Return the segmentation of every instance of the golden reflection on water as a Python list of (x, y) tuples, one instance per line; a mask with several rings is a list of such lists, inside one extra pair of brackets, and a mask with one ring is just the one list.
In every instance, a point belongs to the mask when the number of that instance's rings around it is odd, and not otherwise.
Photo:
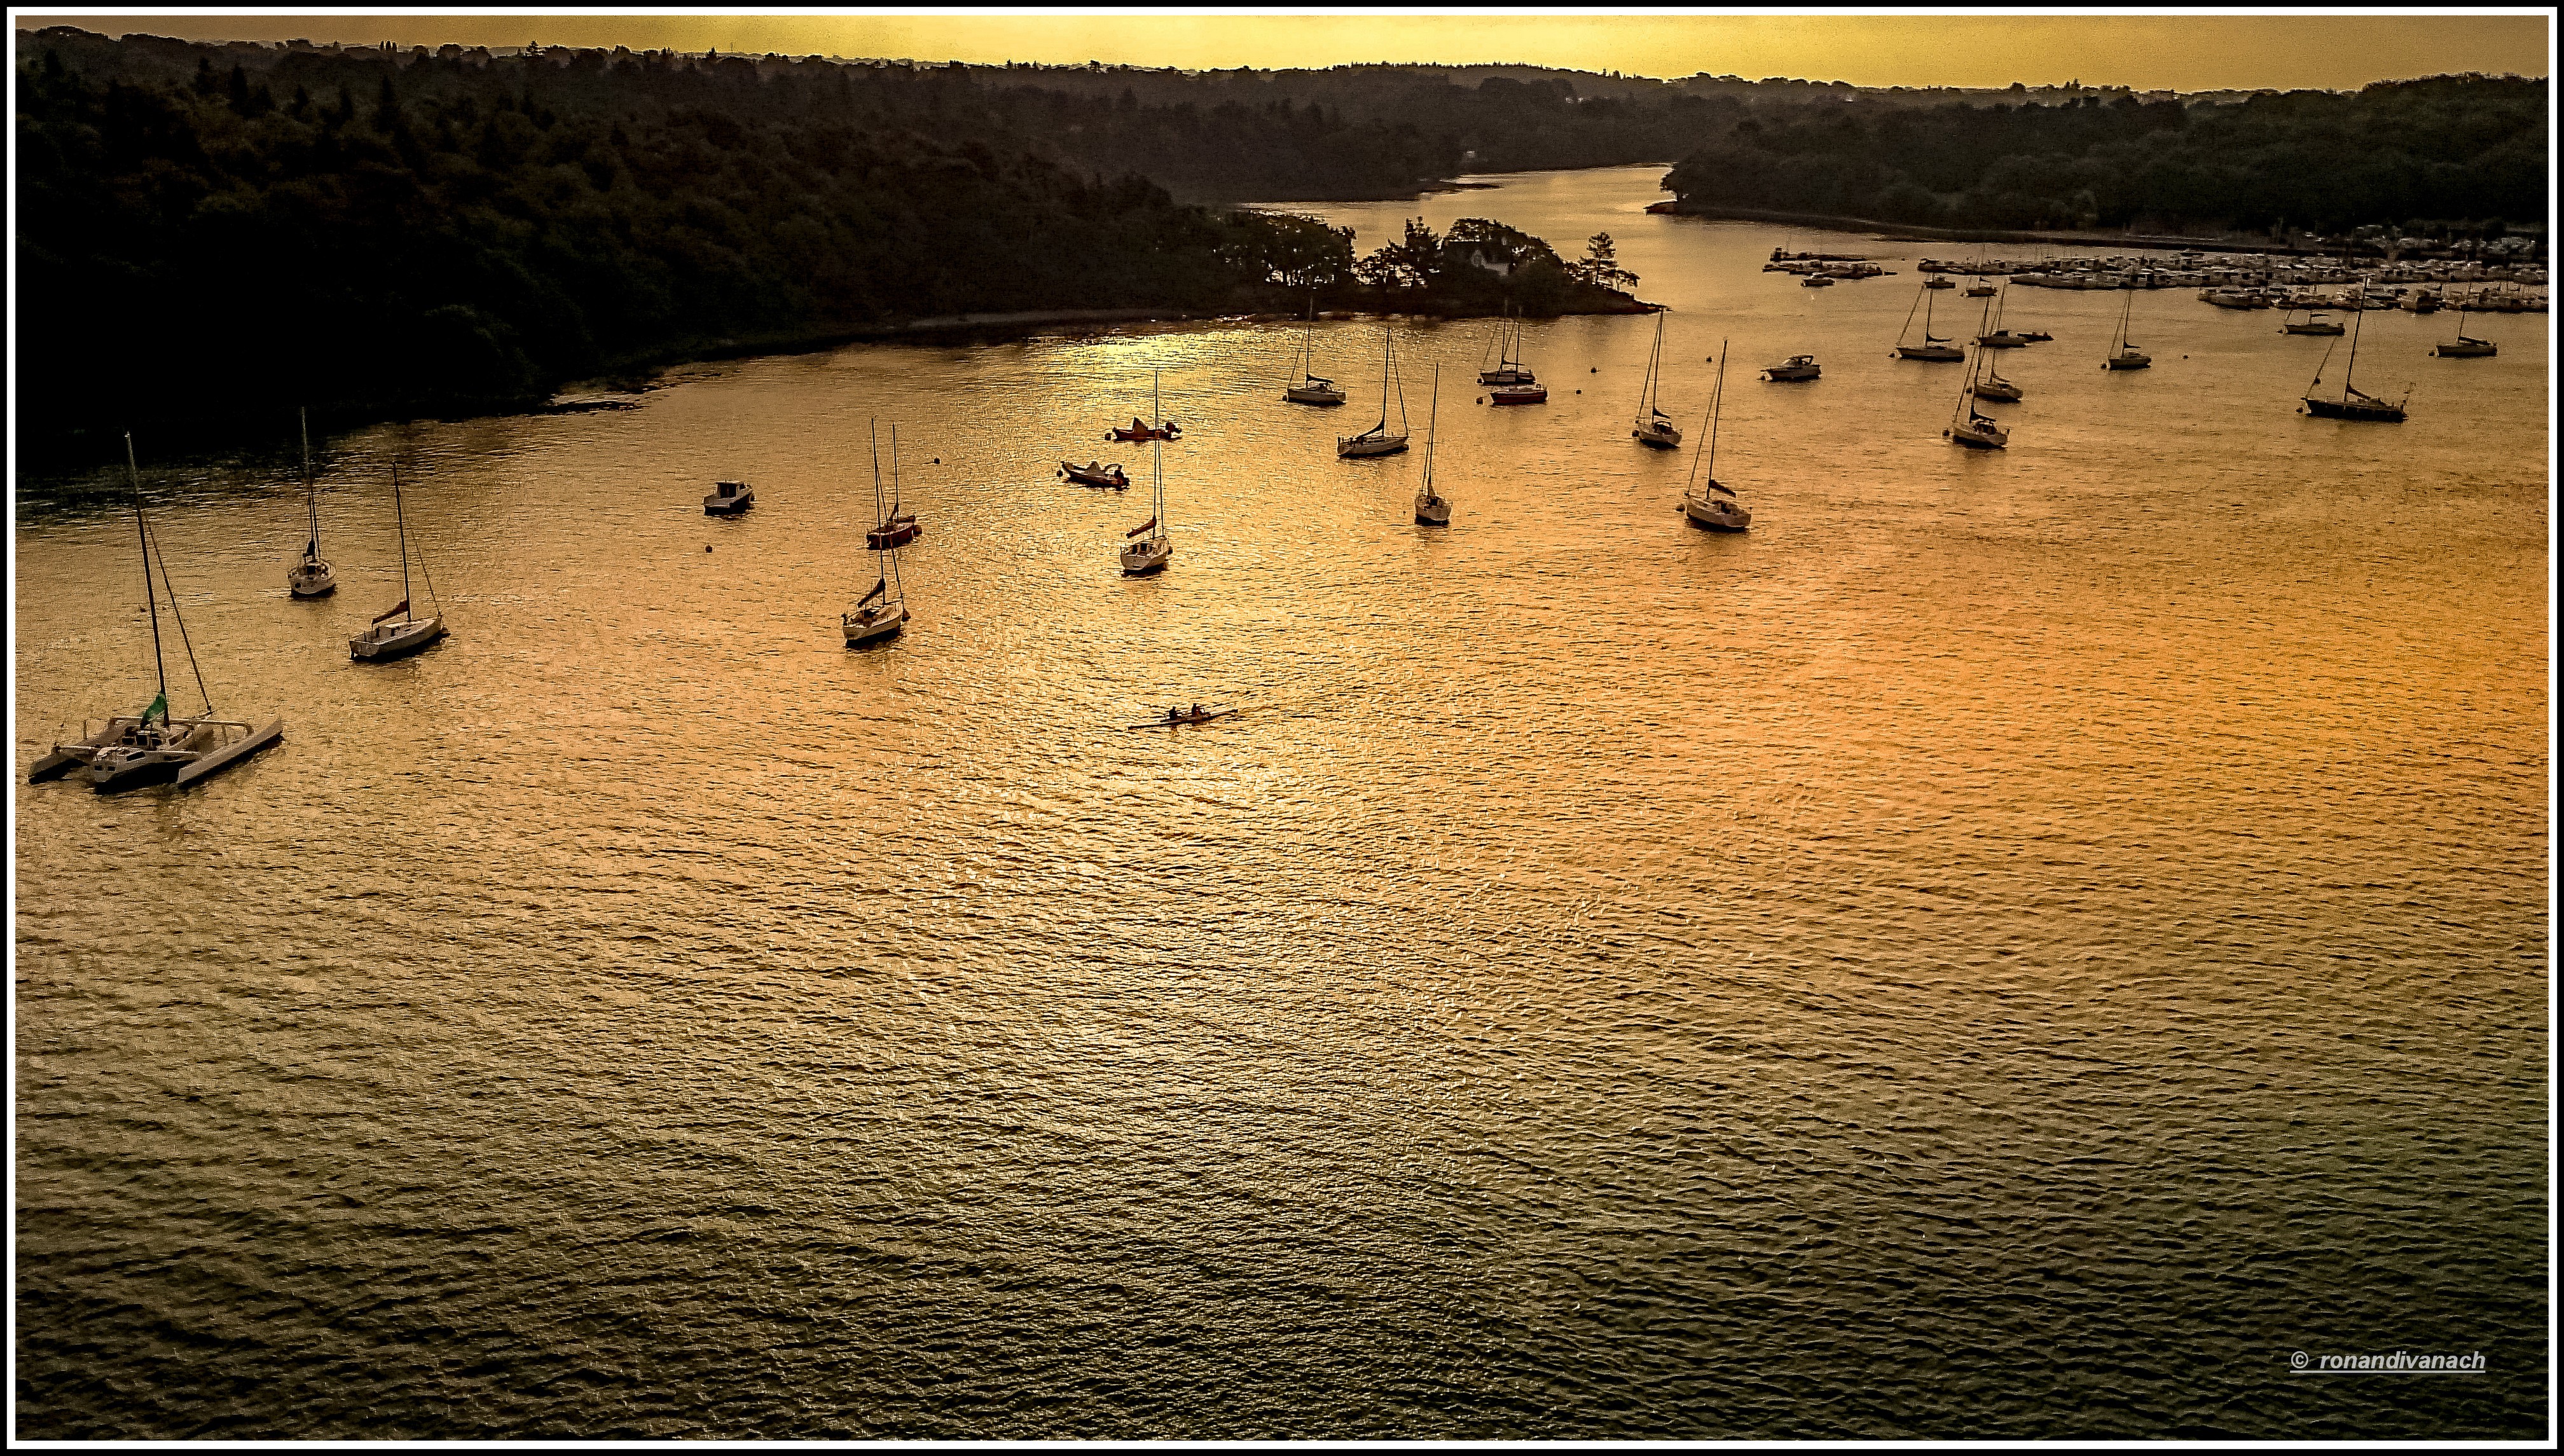
[[(1563, 318), (1527, 330), (1548, 407), (1476, 404), (1489, 324), (1398, 322), (1414, 424), (1438, 363), (1447, 532), (1409, 523), (1420, 454), (1339, 463), (1331, 444), (1378, 415), (1378, 321), (1319, 325), (1344, 409), (1283, 405), (1296, 325), (1230, 320), (977, 347), (869, 347), (681, 369), (634, 412), (373, 428), (327, 442), (322, 509), (337, 597), (284, 599), (303, 512), (287, 462), (143, 460), (217, 705), (289, 720), (285, 746), (182, 797), (26, 790), (17, 801), (22, 1423), (39, 1434), (293, 1430), (740, 1434), (2517, 1432), (2537, 1420), (2542, 1363), (2545, 320), (2501, 319), (2497, 360), (2428, 360), (2440, 319), (2369, 315), (2360, 378), (2417, 379), (2413, 423), (2388, 430), (2297, 417), (2309, 343), (2171, 290), (2135, 301), (2154, 370), (2100, 371), (2117, 296), (2016, 293), (2011, 317), (2057, 334), (2004, 364), (2030, 393), (2000, 454), (1947, 445), (1955, 372), (1886, 359), (1925, 248), (1861, 244), (1899, 276), (1814, 292), (1758, 271), (1781, 231), (1642, 216), (1652, 170), (1507, 178), (1503, 190), (1329, 211), (1375, 238), (1402, 215), (1494, 215), (1565, 245), (1606, 226), (1669, 318), (1665, 408), (1696, 433), (1717, 338), (1734, 341), (1718, 472), (1756, 513), (1748, 536), (1691, 531), (1673, 509), (1689, 460), (1628, 441), (1650, 319)], [(141, 702), (148, 666), (123, 520), (20, 487), (17, 761), (69, 722)], [(1174, 566), (1127, 581), (1113, 553), (1147, 499), (1057, 482), (1136, 411), (1157, 369), (1185, 438), (1165, 452)], [(2260, 1352), (2395, 1330), (2393, 1344), (2492, 1350), (2503, 1376), (2420, 1395), (2273, 1384)], [(870, 583), (868, 424), (901, 424), (911, 629), (879, 651), (845, 652), (834, 619)], [(397, 592), (385, 475), (396, 458), (456, 635), (398, 667), (351, 668), (342, 639)], [(1248, 705), (1201, 728), (1124, 730), (1171, 702)], [(714, 521), (696, 504), (710, 479), (751, 480), (755, 511)], [(2095, 1365), (2143, 1372), (2107, 1410), (2072, 1400)], [(1754, 367), (1813, 350), (1822, 381), (1765, 386)]]

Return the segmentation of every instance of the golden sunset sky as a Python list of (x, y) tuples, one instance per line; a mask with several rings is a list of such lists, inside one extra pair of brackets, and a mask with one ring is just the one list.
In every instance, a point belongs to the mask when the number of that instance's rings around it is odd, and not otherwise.
[(17, 10), (21, 30), (63, 23), (114, 35), (137, 31), (188, 39), (519, 46), (529, 43), (947, 61), (1128, 64), (1188, 69), (1318, 67), (1352, 63), (1529, 64), (1669, 78), (1704, 72), (1884, 86), (2124, 85), (2140, 89), (2354, 88), (2373, 81), (2460, 71), (2548, 75), (2551, 30), (2545, 14), (2523, 11), (2390, 15), (1813, 15), (1429, 13), (1297, 15), (1146, 12), (667, 14), (103, 14)]

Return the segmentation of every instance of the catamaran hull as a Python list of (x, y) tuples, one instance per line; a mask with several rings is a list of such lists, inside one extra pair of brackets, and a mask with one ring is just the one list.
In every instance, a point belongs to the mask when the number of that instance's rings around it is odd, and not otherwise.
[(141, 724), (139, 718), (110, 718), (103, 730), (76, 743), (57, 743), (30, 768), (29, 783), (43, 782), (89, 766), (100, 749), (116, 741)]
[(399, 630), (383, 632), (372, 631), (349, 640), (351, 661), (379, 663), (393, 661), (419, 652), (447, 636), (439, 617), (391, 625)]

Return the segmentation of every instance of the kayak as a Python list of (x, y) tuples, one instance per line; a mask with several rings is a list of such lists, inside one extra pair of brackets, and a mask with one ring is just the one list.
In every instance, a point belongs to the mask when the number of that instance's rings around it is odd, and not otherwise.
[(1152, 722), (1124, 726), (1131, 729), (1138, 729), (1195, 725), (1207, 723), (1237, 714), (1243, 710), (1234, 707), (1214, 706), (1197, 716), (1189, 715), (1178, 718), (1161, 718)]

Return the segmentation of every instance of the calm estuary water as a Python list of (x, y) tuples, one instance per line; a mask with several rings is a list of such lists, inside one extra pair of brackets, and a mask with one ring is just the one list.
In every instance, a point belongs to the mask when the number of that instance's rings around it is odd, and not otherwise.
[[(181, 795), (22, 787), (16, 800), (17, 1415), (23, 1436), (2542, 1436), (2547, 1398), (2547, 319), (2485, 319), (2498, 359), (2426, 358), (2450, 320), (2369, 314), (2359, 382), (2413, 398), (2403, 427), (2316, 422), (2293, 409), (2326, 344), (2171, 290), (2134, 301), (2150, 372), (2102, 372), (2119, 294), (2018, 291), (2009, 321), (2056, 335), (2001, 364), (2029, 392), (2001, 454), (1946, 443), (1957, 369), (1889, 360), (1922, 247), (1641, 214), (1659, 168), (1524, 176), (1415, 204), (1325, 208), (1374, 247), (1402, 216), (1493, 215), (1575, 252), (1604, 228), (1669, 319), (1665, 406), (1696, 434), (1722, 338), (1733, 348), (1717, 472), (1756, 514), (1745, 537), (1689, 529), (1675, 510), (1689, 461), (1629, 441), (1650, 318), (1531, 323), (1547, 407), (1492, 409), (1473, 382), (1492, 324), (1399, 325), (1406, 400), (1420, 434), (1438, 362), (1447, 533), (1408, 523), (1420, 455), (1343, 464), (1330, 445), (1379, 415), (1381, 324), (1321, 324), (1318, 355), (1356, 401), (1332, 412), (1282, 404), (1295, 328), (1198, 322), (975, 348), (873, 346), (682, 369), (634, 411), (374, 428), (324, 442), (322, 512), (337, 597), (286, 599), (304, 518), (290, 453), (206, 461), (137, 442), (171, 567), (217, 708), (289, 724), (281, 748)], [(67, 725), (151, 696), (129, 520), (102, 477), (18, 483), (17, 773)], [(901, 426), (913, 627), (890, 648), (847, 653), (835, 617), (869, 584), (867, 421)], [(399, 666), (351, 667), (344, 639), (398, 596), (387, 470), (396, 461), (454, 637)], [(1113, 550), (1147, 515), (1145, 454), (1101, 442), (1161, 371), (1183, 440), (1166, 451), (1174, 567), (1126, 582)], [(2291, 1352), (2483, 1353), (2482, 1375), (2292, 1376)], [(1777, 243), (1870, 253), (1899, 275), (1817, 291), (1758, 268)], [(1135, 460), (1143, 488), (1118, 498), (1055, 481), (1058, 458)], [(1192, 700), (1248, 707), (1206, 728), (1118, 728)], [(707, 520), (698, 499), (718, 477), (755, 485), (750, 516)], [(1816, 352), (1818, 383), (1760, 384), (1756, 367)]]

